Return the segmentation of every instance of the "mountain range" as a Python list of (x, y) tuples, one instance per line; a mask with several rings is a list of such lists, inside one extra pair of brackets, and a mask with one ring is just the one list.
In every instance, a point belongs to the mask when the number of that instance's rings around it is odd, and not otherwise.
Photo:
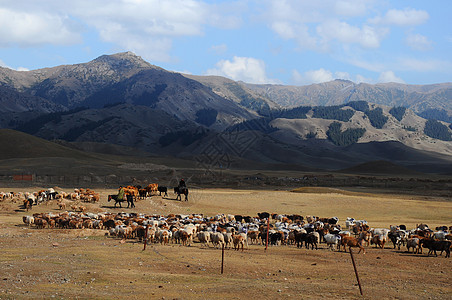
[[(420, 86), (405, 85), (392, 83), (372, 85), (341, 80), (306, 86), (258, 85), (243, 83), (216, 76), (197, 76), (171, 72), (149, 63), (129, 51), (112, 55), (104, 55), (90, 62), (28, 71), (16, 71), (0, 67), (0, 126), (69, 145), (83, 150), (118, 153), (118, 147), (105, 147), (105, 145), (120, 145), (142, 154), (183, 158), (196, 161), (200, 167), (219, 168), (235, 168), (267, 165), (273, 168), (298, 168), (307, 170), (348, 168), (366, 162), (384, 160), (422, 172), (450, 173), (452, 158), (452, 129), (449, 118), (452, 114), (452, 83)], [(431, 116), (442, 116), (437, 120), (428, 120), (421, 115), (427, 112)]]

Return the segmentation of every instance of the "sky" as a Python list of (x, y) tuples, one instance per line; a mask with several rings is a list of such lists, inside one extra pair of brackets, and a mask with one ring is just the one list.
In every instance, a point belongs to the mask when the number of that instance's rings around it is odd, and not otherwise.
[(263, 84), (305, 85), (340, 79), (369, 83), (392, 82), (411, 84), (432, 84), (452, 81), (452, 0), (419, 0), (250, 0), (228, 1), (168, 0), (0, 0), (0, 66), (23, 71), (68, 64), (85, 63), (105, 54), (131, 51), (150, 63), (168, 70), (196, 75), (217, 75), (250, 83)]

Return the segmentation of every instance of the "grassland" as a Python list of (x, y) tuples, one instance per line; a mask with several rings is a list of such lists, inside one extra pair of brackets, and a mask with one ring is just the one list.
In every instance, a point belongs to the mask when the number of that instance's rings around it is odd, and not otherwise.
[[(246, 299), (258, 297), (264, 299), (321, 299), (328, 298), (351, 299), (360, 298), (349, 253), (328, 250), (324, 244), (317, 250), (298, 249), (294, 246), (269, 247), (267, 251), (263, 245), (251, 245), (243, 252), (226, 249), (225, 254), (224, 274), (220, 274), (221, 250), (203, 247), (198, 242), (187, 248), (177, 244), (166, 246), (158, 244), (148, 245), (144, 252), (142, 244), (134, 240), (122, 241), (116, 238), (104, 236), (105, 230), (84, 230), (42, 229), (28, 228), (22, 224), (22, 216), (36, 212), (59, 212), (55, 202), (35, 207), (28, 213), (22, 210), (17, 203), (1, 202), (0, 225), (0, 299), (46, 299), (50, 298), (115, 299)], [(88, 211), (137, 212), (152, 214), (182, 214), (201, 213), (208, 215), (223, 213), (255, 215), (259, 212), (292, 213), (325, 217), (337, 216), (343, 226), (346, 216), (367, 220), (372, 227), (387, 227), (392, 224), (406, 224), (409, 229), (420, 223), (425, 223), (432, 227), (440, 225), (452, 225), (452, 202), (450, 198), (376, 193), (372, 191), (351, 192), (337, 189), (305, 189), (295, 192), (291, 190), (221, 189), (191, 189), (189, 202), (175, 201), (172, 194), (167, 200), (157, 196), (137, 202), (134, 210), (112, 208), (112, 204), (106, 201), (106, 196), (115, 190), (97, 190), (102, 194), (100, 203), (87, 204)], [(406, 248), (398, 250), (387, 244), (385, 249), (367, 248), (367, 253), (355, 256), (366, 299), (450, 299), (452, 295), (450, 280), (452, 276), (452, 259), (405, 253)]]

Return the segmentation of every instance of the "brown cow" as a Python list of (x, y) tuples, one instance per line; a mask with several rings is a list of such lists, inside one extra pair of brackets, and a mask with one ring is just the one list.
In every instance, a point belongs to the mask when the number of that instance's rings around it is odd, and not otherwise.
[(362, 249), (363, 253), (364, 254), (365, 254), (365, 250), (363, 246), (362, 245), (362, 239), (357, 239), (353, 237), (344, 236), (341, 240), (341, 245), (345, 246), (344, 247), (344, 251), (346, 252), (346, 246), (350, 247), (349, 248), (350, 251), (351, 249), (351, 247), (359, 247), (360, 249), (358, 253), (358, 255), (361, 251)]

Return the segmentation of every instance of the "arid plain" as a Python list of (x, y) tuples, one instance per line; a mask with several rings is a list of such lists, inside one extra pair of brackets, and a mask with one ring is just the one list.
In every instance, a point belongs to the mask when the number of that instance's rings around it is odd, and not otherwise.
[[(1, 250), (0, 263), (0, 299), (72, 298), (95, 299), (129, 298), (136, 299), (248, 299), (254, 297), (266, 299), (302, 299), (337, 298), (346, 299), (361, 298), (349, 253), (328, 250), (324, 243), (316, 250), (298, 249), (294, 246), (274, 246), (267, 249), (262, 245), (250, 245), (244, 252), (225, 249), (224, 273), (220, 275), (221, 265), (221, 250), (202, 246), (196, 242), (189, 247), (178, 244), (163, 245), (151, 244), (143, 251), (143, 244), (132, 239), (124, 241), (118, 238), (105, 236), (106, 230), (82, 229), (37, 229), (23, 224), (22, 216), (40, 212), (61, 212), (54, 200), (38, 206), (27, 212), (16, 203), (1, 201), (0, 246)], [(84, 203), (88, 212), (133, 212), (151, 214), (185, 214), (200, 213), (209, 216), (219, 213), (253, 215), (262, 212), (313, 215), (324, 217), (338, 216), (342, 227), (347, 216), (366, 220), (371, 227), (388, 227), (394, 224), (405, 224), (409, 230), (419, 223), (425, 223), (432, 227), (452, 224), (452, 205), (451, 198), (392, 194), (375, 194), (323, 188), (303, 188), (298, 193), (287, 190), (255, 189), (200, 189), (191, 189), (189, 202), (177, 202), (171, 192), (167, 198), (156, 196), (136, 202), (136, 209), (113, 208), (113, 204), (107, 201), (107, 195), (117, 192), (111, 189), (95, 190), (101, 194), (99, 203)], [(400, 251), (387, 244), (384, 250), (368, 246), (366, 254), (354, 254), (365, 299), (451, 299), (452, 260), (443, 256), (427, 257), (425, 250), (423, 254), (407, 253), (404, 246)], [(34, 191), (40, 188), (0, 189), (10, 191)]]

